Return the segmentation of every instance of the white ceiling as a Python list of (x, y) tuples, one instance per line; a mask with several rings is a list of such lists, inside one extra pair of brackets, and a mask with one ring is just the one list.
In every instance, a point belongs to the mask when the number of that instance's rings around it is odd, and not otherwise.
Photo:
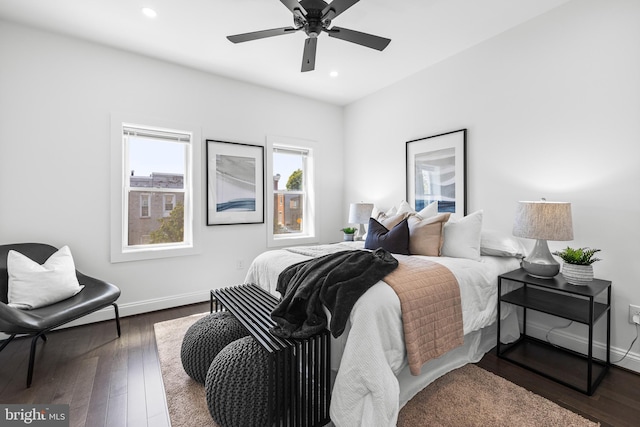
[[(229, 35), (293, 25), (292, 13), (278, 0), (0, 0), (0, 18), (85, 39), (213, 73), (340, 105), (345, 105), (389, 85), (562, 4), (569, 0), (362, 0), (334, 20), (335, 25), (392, 39), (390, 45), (381, 52), (323, 35), (319, 36), (315, 72), (300, 73), (305, 35), (303, 31), (234, 45), (225, 38)], [(141, 13), (142, 7), (152, 7), (157, 13), (157, 18), (149, 19)], [(330, 77), (329, 72), (336, 70), (339, 77)]]

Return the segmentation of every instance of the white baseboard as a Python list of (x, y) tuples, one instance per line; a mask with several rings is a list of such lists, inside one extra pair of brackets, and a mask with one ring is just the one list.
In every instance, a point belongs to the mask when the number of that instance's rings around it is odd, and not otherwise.
[[(207, 301), (209, 301), (210, 294), (208, 290), (185, 294), (177, 295), (128, 303), (118, 304), (120, 318), (124, 317), (134, 315), (160, 310)], [(60, 327), (60, 329), (115, 319), (113, 306), (109, 306)], [(0, 332), (0, 340), (9, 336)]]
[[(146, 300), (130, 303), (118, 304), (120, 317), (124, 317), (134, 315), (186, 305), (197, 303), (205, 301), (209, 301), (210, 292), (208, 291), (201, 291), (188, 294), (175, 295), (170, 297), (166, 297)], [(114, 319), (114, 311), (112, 305), (96, 312), (63, 326), (64, 327), (70, 327), (85, 324)]]
[[(550, 335), (550, 341), (554, 344), (564, 347), (583, 354), (586, 354), (588, 346), (588, 337), (570, 333), (561, 329), (555, 329)], [(624, 348), (610, 346), (610, 359), (613, 365), (634, 371), (640, 373), (640, 354), (630, 351), (624, 359), (620, 361), (628, 350), (628, 346)], [(542, 323), (527, 321), (527, 334), (531, 336), (545, 341), (547, 333), (551, 328), (550, 326)], [(594, 341), (593, 350), (593, 356), (605, 361), (606, 351), (606, 343)]]

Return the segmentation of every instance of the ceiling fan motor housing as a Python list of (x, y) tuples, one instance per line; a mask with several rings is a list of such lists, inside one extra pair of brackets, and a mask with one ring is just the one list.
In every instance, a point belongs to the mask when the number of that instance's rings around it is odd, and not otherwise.
[(294, 22), (297, 27), (304, 26), (304, 30), (307, 35), (314, 38), (320, 35), (323, 29), (327, 29), (331, 22), (330, 18), (323, 20), (323, 11), (328, 5), (324, 0), (303, 0), (299, 3), (306, 11), (307, 13), (305, 17), (306, 21), (297, 17), (294, 17)]
[(328, 3), (322, 0), (302, 0), (298, 3), (308, 12), (314, 9), (321, 11), (325, 9), (328, 5)]

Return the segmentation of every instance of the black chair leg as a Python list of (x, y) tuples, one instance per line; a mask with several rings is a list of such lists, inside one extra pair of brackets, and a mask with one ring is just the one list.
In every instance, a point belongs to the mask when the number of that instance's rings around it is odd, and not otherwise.
[(118, 307), (116, 303), (112, 303), (113, 307), (114, 307), (117, 330), (118, 337), (121, 337), (121, 331), (119, 315), (119, 311)]
[[(32, 340), (30, 353), (28, 370), (27, 377), (27, 388), (30, 388), (32, 382), (35, 359), (36, 350), (36, 346), (39, 338), (46, 342), (47, 338), (44, 331), (40, 333), (35, 335)], [(121, 328), (120, 324), (119, 311), (118, 307), (116, 303), (112, 303), (115, 313), (115, 317), (118, 337), (121, 337)], [(0, 347), (0, 352), (7, 346), (9, 342), (13, 340), (17, 334), (13, 334), (8, 338), (4, 341)]]
[[(32, 382), (34, 365), (35, 359), (36, 348), (37, 342), (39, 337), (44, 337), (44, 334), (36, 334), (32, 340), (31, 344), (31, 348), (29, 362), (27, 378), (27, 388), (30, 388)], [(46, 338), (43, 339), (46, 341)]]
[(0, 347), (0, 351), (2, 351), (9, 343), (10, 342), (15, 338), (17, 334), (12, 334), (9, 338), (5, 339)]

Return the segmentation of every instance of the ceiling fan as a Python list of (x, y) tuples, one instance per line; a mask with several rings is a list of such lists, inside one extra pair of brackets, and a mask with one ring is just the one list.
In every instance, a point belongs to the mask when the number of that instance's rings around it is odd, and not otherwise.
[(335, 26), (331, 27), (331, 21), (360, 0), (334, 0), (329, 4), (322, 0), (279, 0), (293, 13), (294, 27), (284, 27), (259, 31), (228, 36), (228, 40), (234, 43), (239, 43), (264, 38), (295, 33), (302, 30), (309, 36), (305, 41), (301, 72), (314, 71), (316, 54), (317, 38), (323, 31), (330, 36), (381, 51), (385, 49), (391, 40), (373, 35)]

